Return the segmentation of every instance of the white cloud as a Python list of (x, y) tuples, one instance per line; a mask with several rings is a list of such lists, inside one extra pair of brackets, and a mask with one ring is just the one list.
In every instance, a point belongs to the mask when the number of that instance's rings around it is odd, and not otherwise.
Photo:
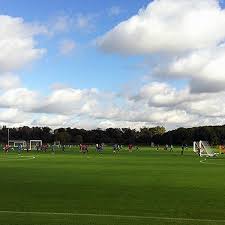
[(64, 55), (68, 55), (72, 53), (75, 49), (76, 47), (76, 43), (72, 40), (66, 39), (68, 40), (62, 40), (64, 41), (60, 42), (59, 46), (59, 50), (60, 54)]
[(17, 88), (21, 86), (21, 81), (19, 76), (9, 73), (5, 73), (5, 74), (0, 75), (0, 90), (5, 90)]
[(60, 127), (69, 126), (69, 122), (70, 118), (68, 116), (58, 115), (44, 115), (46, 114), (42, 115), (37, 119), (32, 122), (32, 125), (37, 126), (43, 126), (56, 127)]
[(39, 58), (46, 52), (46, 50), (37, 48), (34, 40), (34, 36), (46, 32), (45, 27), (34, 24), (25, 23), (22, 18), (17, 18), (8, 16), (0, 15), (0, 50), (1, 48), (0, 55), (0, 72), (11, 72), (17, 70)]
[(224, 40), (225, 34), (224, 25), (225, 27), (225, 12), (220, 7), (217, 0), (156, 0), (148, 4), (146, 9), (139, 10), (138, 14), (125, 21), (123, 21), (103, 36), (99, 38), (97, 42), (101, 49), (107, 52), (112, 52), (124, 54), (149, 54), (159, 52), (175, 53), (215, 46), (215, 45)]
[(143, 86), (140, 90), (139, 96), (135, 96), (134, 99), (140, 99), (138, 98), (144, 99), (142, 98), (148, 99), (149, 104), (152, 106), (161, 107), (165, 107), (169, 106), (170, 107), (175, 106), (179, 104), (185, 100), (187, 100), (187, 98), (189, 90), (188, 88), (183, 89), (179, 91), (165, 83), (162, 83), (154, 82)]
[(56, 89), (46, 98), (44, 99), (42, 104), (38, 105), (37, 106), (34, 110), (35, 112), (56, 113), (66, 115), (77, 114), (81, 114), (86, 112), (91, 108), (95, 106), (95, 97), (97, 94), (97, 90), (95, 89), (83, 89), (85, 90), (78, 89), (66, 88), (62, 88), (60, 89)]
[(19, 109), (24, 111), (28, 111), (32, 110), (32, 108), (38, 104), (39, 104), (38, 99), (38, 95), (36, 92), (29, 90), (25, 88), (14, 88), (16, 89), (11, 89), (3, 92), (0, 96), (0, 107), (5, 108), (14, 108)]
[[(201, 125), (201, 121), (208, 121), (208, 125), (213, 122), (210, 118), (214, 120), (220, 121), (224, 121), (225, 111), (221, 106), (225, 100), (225, 91), (220, 93), (205, 93), (199, 94), (191, 93), (189, 89), (185, 88), (182, 90), (178, 90), (172, 87), (167, 84), (157, 83), (151, 83), (144, 86), (140, 89), (138, 96), (131, 98), (139, 105), (148, 103), (149, 108), (150, 112), (152, 108), (153, 112), (149, 114), (149, 118), (156, 121), (165, 121), (165, 124), (182, 124), (182, 123), (186, 126), (191, 126), (197, 124)], [(143, 118), (146, 119), (145, 117), (143, 114)]]
[[(126, 54), (133, 54), (148, 55), (159, 58), (157, 67), (153, 68), (153, 74), (152, 81), (142, 86), (135, 95), (128, 93), (124, 95), (117, 93), (109, 93), (96, 89), (77, 89), (59, 84), (54, 84), (49, 96), (42, 96), (38, 93), (22, 86), (19, 77), (10, 72), (21, 68), (42, 56), (45, 50), (37, 48), (34, 39), (36, 35), (46, 32), (44, 27), (25, 23), (21, 18), (5, 17), (0, 17), (0, 46), (2, 50), (0, 54), (0, 124), (23, 125), (21, 124), (57, 127), (64, 126), (87, 128), (127, 127), (136, 128), (147, 126), (165, 125), (168, 129), (178, 126), (184, 126), (189, 127), (195, 125), (221, 124), (225, 122), (225, 111), (222, 107), (225, 100), (225, 93), (224, 89), (225, 83), (224, 65), (225, 59), (225, 47), (223, 43), (225, 36), (225, 13), (219, 6), (216, 0), (156, 0), (140, 11), (137, 15), (121, 23), (98, 40), (99, 46), (105, 51)], [(71, 18), (66, 16), (57, 19), (53, 28), (53, 32), (66, 32), (72, 29), (89, 30), (92, 26), (94, 17), (81, 15)], [(62, 54), (69, 54), (75, 49), (76, 45), (71, 39), (60, 43), (60, 50)], [(166, 83), (165, 78), (170, 78), (176, 80), (183, 79), (188, 81), (183, 88), (177, 88)], [(114, 15), (118, 12), (114, 8)]]
[(126, 128), (128, 127), (132, 129), (137, 129), (141, 127), (151, 127), (155, 125), (156, 124), (145, 122), (141, 122), (125, 121), (119, 121), (109, 120), (106, 120), (102, 121), (98, 121), (97, 125), (96, 123), (95, 125), (95, 129), (96, 127), (104, 129), (111, 128)]
[(217, 124), (222, 124), (225, 120), (225, 110), (221, 107), (225, 99), (225, 92), (219, 93), (192, 94), (187, 87), (182, 91), (175, 88), (165, 83), (155, 83), (147, 84), (140, 88), (136, 96), (125, 97), (111, 94), (106, 94), (95, 89), (80, 89), (66, 88), (54, 89), (48, 97), (42, 97), (37, 93), (25, 88), (17, 88), (4, 91), (0, 96), (0, 108), (8, 108), (0, 112), (0, 124), (6, 124), (11, 123), (11, 126), (16, 125), (44, 126), (57, 127), (76, 127), (92, 129), (92, 128), (123, 127), (139, 128), (145, 126), (151, 126), (162, 125), (168, 128), (174, 128), (177, 126), (182, 126), (189, 127), (195, 125), (208, 125), (212, 123), (212, 119)]
[(20, 111), (17, 109), (8, 109), (4, 110), (0, 110), (0, 124), (5, 123), (13, 124), (17, 123), (21, 123), (28, 120), (29, 119), (29, 115), (24, 113), (25, 112)]
[(182, 79), (188, 81), (191, 92), (196, 93), (203, 93), (220, 92), (225, 90), (225, 68), (224, 64), (225, 56), (225, 45), (220, 45), (216, 47), (192, 52), (178, 56), (171, 57), (164, 61), (158, 63), (154, 68), (152, 73), (156, 79), (159, 78), (168, 78), (178, 80)]
[[(224, 64), (225, 58), (225, 31), (223, 28), (225, 25), (225, 10), (221, 8), (217, 0), (201, 0), (197, 1), (193, 0), (154, 0), (144, 9), (139, 10), (138, 14), (125, 21), (122, 22), (97, 40), (98, 46), (104, 51), (113, 53), (143, 55), (143, 56), (150, 55), (152, 60), (150, 64), (152, 70), (151, 74), (155, 80), (172, 79), (178, 80), (182, 78), (185, 82), (189, 82), (189, 88), (192, 93), (202, 93), (221, 92), (225, 90), (225, 68)], [(168, 101), (166, 97), (162, 96), (161, 101)], [(156, 98), (152, 96), (152, 101)], [(154, 66), (157, 61), (158, 65)]]

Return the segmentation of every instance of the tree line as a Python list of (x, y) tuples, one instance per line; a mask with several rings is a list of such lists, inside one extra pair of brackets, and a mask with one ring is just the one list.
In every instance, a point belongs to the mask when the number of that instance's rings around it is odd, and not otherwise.
[[(73, 128), (61, 128), (53, 130), (48, 127), (27, 127), (27, 126), (16, 128), (9, 128), (9, 140), (22, 140), (26, 141), (33, 140), (41, 140), (45, 143), (53, 143), (59, 141), (63, 144), (79, 144), (83, 143), (90, 144), (100, 143), (113, 144), (113, 143), (124, 144), (151, 145), (151, 143), (162, 145), (168, 144), (179, 145), (185, 144), (192, 145), (193, 141), (206, 140), (212, 145), (224, 144), (225, 140), (225, 125), (221, 126), (210, 126), (187, 128), (180, 128), (166, 132), (166, 128), (158, 126), (150, 128), (144, 127), (139, 130), (132, 129), (128, 128), (109, 128), (104, 130), (100, 129), (89, 130)], [(7, 143), (8, 137), (8, 128), (4, 125), (0, 130), (0, 143)]]

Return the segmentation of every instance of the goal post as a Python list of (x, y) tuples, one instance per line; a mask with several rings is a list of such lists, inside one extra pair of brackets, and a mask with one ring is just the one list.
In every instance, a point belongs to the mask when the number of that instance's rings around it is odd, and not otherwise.
[(22, 140), (9, 140), (9, 146), (12, 147), (18, 147), (20, 145), (24, 148), (26, 145), (26, 141)]
[(212, 149), (211, 147), (207, 141), (200, 141), (198, 142), (193, 142), (193, 151), (201, 156), (201, 157), (204, 156), (214, 157), (217, 154), (214, 151), (213, 147)]
[(33, 150), (37, 150), (37, 148), (42, 146), (42, 140), (30, 140), (30, 148), (28, 149)]
[(196, 142), (193, 142), (193, 151), (196, 153), (198, 153), (198, 149), (199, 147), (198, 142), (194, 141)]

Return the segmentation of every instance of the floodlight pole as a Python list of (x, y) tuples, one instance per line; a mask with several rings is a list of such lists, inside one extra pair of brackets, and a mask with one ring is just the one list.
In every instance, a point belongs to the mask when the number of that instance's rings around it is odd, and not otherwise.
[(9, 144), (9, 137), (10, 133), (9, 132), (9, 127), (8, 130), (8, 146)]

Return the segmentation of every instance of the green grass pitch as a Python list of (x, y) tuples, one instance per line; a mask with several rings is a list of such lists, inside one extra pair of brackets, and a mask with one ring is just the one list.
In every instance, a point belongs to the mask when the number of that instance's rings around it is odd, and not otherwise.
[(130, 153), (126, 150), (122, 150), (119, 154), (113, 154), (112, 149), (108, 148), (101, 154), (96, 153), (93, 147), (88, 155), (83, 155), (76, 149), (67, 149), (65, 153), (58, 152), (54, 154), (48, 153), (22, 153), (21, 157), (17, 153), (0, 154), (0, 225), (7, 225), (136, 225), (204, 225), (225, 224), (225, 158), (221, 155), (216, 159), (200, 159), (189, 149), (182, 157), (178, 148), (172, 153), (161, 150), (158, 152), (154, 149), (142, 148), (137, 152)]

